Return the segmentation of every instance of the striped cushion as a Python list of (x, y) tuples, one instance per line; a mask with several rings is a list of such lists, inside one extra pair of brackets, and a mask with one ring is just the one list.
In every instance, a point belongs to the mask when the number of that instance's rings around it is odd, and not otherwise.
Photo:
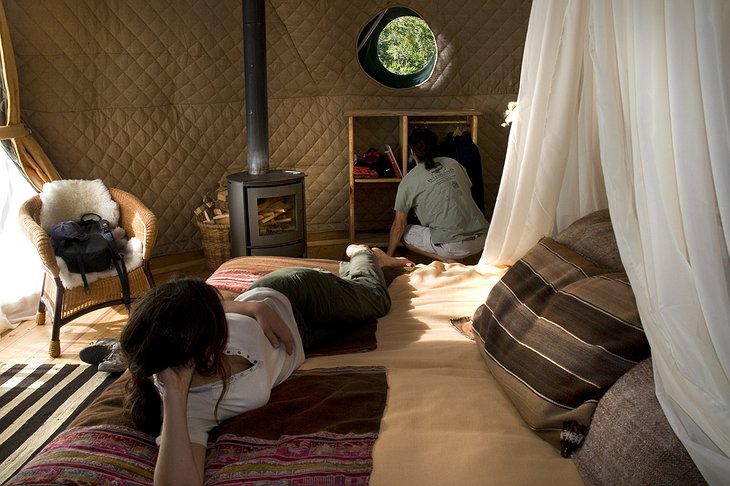
[(473, 327), (479, 338), (480, 348), (488, 366), (529, 426), (549, 442), (560, 448), (560, 436), (565, 422), (574, 421), (587, 427), (599, 399), (618, 378), (649, 354), (649, 347), (642, 329), (633, 293), (625, 272), (616, 273), (600, 267), (551, 238), (544, 238), (505, 274), (473, 316)]

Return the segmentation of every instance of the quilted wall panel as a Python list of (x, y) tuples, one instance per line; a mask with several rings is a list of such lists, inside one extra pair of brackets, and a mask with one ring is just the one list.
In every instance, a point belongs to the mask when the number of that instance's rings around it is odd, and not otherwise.
[[(213, 190), (226, 175), (246, 169), (246, 141), (241, 0), (107, 0), (5, 0), (5, 5), (17, 58), (23, 116), (62, 175), (67, 178), (97, 178), (140, 196), (160, 218), (161, 231), (156, 250), (158, 255), (199, 249), (201, 244), (192, 213), (204, 194)], [(267, 49), (269, 106), (270, 168), (305, 171), (308, 228), (310, 232), (346, 230), (348, 218), (346, 110), (366, 108), (474, 108), (485, 113), (479, 120), (479, 141), (488, 211), (491, 215), (500, 180), (508, 132), (500, 126), (507, 102), (516, 99), (521, 59), (530, 7), (528, 0), (465, 0), (457, 3), (434, 0), (406, 0), (396, 3), (416, 10), (433, 28), (441, 55), (432, 78), (418, 88), (395, 90), (378, 85), (360, 69), (354, 47), (361, 28), (383, 8), (397, 4), (389, 1), (343, 0), (268, 0), (267, 5)]]

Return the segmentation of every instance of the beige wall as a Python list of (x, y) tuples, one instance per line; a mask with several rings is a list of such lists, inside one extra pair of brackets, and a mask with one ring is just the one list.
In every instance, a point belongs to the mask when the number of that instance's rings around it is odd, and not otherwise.
[[(102, 178), (107, 185), (124, 188), (140, 196), (160, 218), (161, 231), (156, 254), (176, 253), (201, 247), (192, 214), (205, 192), (212, 191), (226, 175), (246, 169), (246, 139), (243, 70), (241, 0), (110, 1), (86, 0), (6, 0), (5, 4), (17, 58), (23, 115), (64, 178)], [(347, 131), (344, 110), (364, 108), (472, 108), (485, 112), (479, 121), (479, 145), (483, 164), (487, 213), (491, 215), (499, 184), (508, 131), (500, 126), (507, 102), (516, 98), (530, 2), (513, 0), (467, 0), (453, 3), (436, 0), (406, 0), (399, 2), (355, 0), (271, 0), (267, 2), (267, 42), (271, 169), (296, 169), (305, 171), (308, 229), (311, 233), (347, 229)], [(436, 34), (440, 57), (432, 79), (417, 88), (398, 90), (382, 87), (361, 71), (354, 49), (361, 27), (385, 7), (403, 4), (420, 13)]]

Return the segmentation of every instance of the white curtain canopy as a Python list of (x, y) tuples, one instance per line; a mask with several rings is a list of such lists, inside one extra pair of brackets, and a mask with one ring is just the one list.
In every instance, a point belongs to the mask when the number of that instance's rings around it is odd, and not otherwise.
[(582, 215), (608, 206), (622, 259), (633, 288), (652, 353), (658, 398), (672, 427), (709, 483), (726, 484), (730, 474), (730, 262), (730, 1), (678, 2), (669, 0), (543, 0), (533, 3), (523, 63), (516, 116), (512, 126), (502, 183), (481, 264), (512, 264), (543, 235), (554, 234)]
[(564, 228), (579, 217), (607, 206), (599, 155), (592, 73), (587, 48), (587, 28), (588, 2), (571, 2), (571, 7), (556, 8), (555, 3), (563, 5), (569, 2), (538, 1), (533, 3), (525, 48), (516, 113), (513, 118), (505, 164), (496, 205), (481, 263), (510, 264), (517, 260), (543, 236)]

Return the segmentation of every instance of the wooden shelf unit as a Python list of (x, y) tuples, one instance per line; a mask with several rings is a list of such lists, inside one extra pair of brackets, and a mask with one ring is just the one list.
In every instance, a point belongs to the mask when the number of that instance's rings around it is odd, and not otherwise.
[[(408, 110), (349, 110), (344, 113), (348, 121), (348, 156), (349, 178), (349, 236), (350, 242), (366, 243), (382, 245), (384, 240), (387, 244), (387, 235), (373, 236), (374, 232), (370, 230), (363, 230), (363, 235), (368, 241), (356, 240), (357, 229), (356, 213), (357, 199), (356, 186), (365, 187), (369, 184), (389, 184), (397, 186), (401, 178), (356, 179), (353, 172), (355, 155), (364, 152), (371, 146), (381, 151), (384, 144), (390, 144), (405, 176), (407, 172), (408, 160), (408, 147), (407, 140), (411, 129), (417, 126), (425, 126), (437, 133), (441, 142), (444, 134), (457, 128), (470, 131), (473, 142), (477, 144), (478, 117), (482, 113), (473, 109), (453, 110), (421, 109)], [(384, 131), (385, 137), (379, 140), (363, 140), (356, 127), (360, 124)], [(394, 202), (394, 194), (390, 202), (392, 209)], [(390, 129), (388, 123), (392, 124), (394, 128)]]

